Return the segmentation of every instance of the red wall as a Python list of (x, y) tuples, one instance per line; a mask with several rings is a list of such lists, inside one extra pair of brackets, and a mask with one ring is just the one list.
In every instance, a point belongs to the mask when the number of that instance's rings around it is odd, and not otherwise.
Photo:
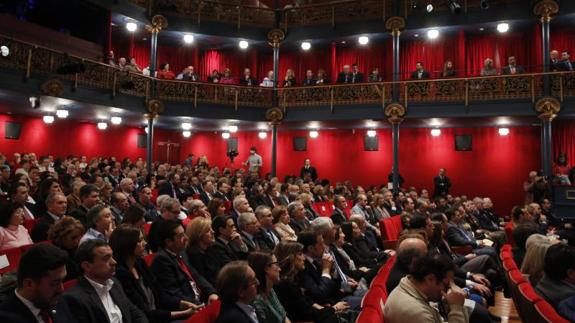
[[(529, 171), (540, 169), (540, 140), (538, 127), (514, 127), (507, 137), (499, 136), (496, 128), (463, 128), (443, 129), (440, 137), (431, 137), (429, 129), (417, 128), (405, 128), (400, 130), (400, 171), (405, 180), (405, 185), (432, 189), (432, 180), (440, 167), (445, 167), (453, 183), (452, 192), (456, 194), (466, 194), (471, 197), (476, 195), (492, 197), (499, 213), (508, 213), (513, 205), (523, 201), (522, 184)], [(293, 152), (292, 137), (297, 136), (307, 136), (307, 131), (278, 131), (278, 177), (298, 173), (304, 159), (310, 158), (313, 165), (317, 167), (320, 178), (327, 178), (334, 182), (350, 179), (356, 184), (365, 186), (376, 185), (386, 182), (392, 164), (391, 133), (389, 129), (379, 129), (379, 151), (367, 152), (363, 150), (363, 138), (366, 130), (337, 130), (321, 131), (317, 139), (308, 138), (307, 152)], [(0, 152), (9, 156), (16, 151), (21, 152), (33, 151), (40, 155), (49, 154), (56, 156), (74, 155), (128, 157), (133, 159), (145, 156), (145, 149), (137, 148), (137, 133), (143, 133), (143, 129), (111, 126), (105, 131), (98, 130), (95, 124), (56, 120), (53, 125), (45, 125), (41, 119), (0, 115), (0, 134), (4, 133), (4, 121), (15, 120), (23, 124), (20, 140), (7, 140), (0, 136)], [(206, 155), (213, 166), (230, 167), (226, 143), (219, 133), (209, 132), (196, 133), (189, 139), (183, 138), (179, 132), (157, 130), (155, 138), (155, 158), (162, 157), (158, 142), (169, 140), (181, 144), (179, 157), (182, 161), (191, 151), (197, 156)], [(246, 160), (250, 146), (255, 146), (264, 160), (263, 173), (271, 170), (271, 134), (264, 140), (258, 138), (257, 132), (238, 132), (232, 136), (238, 138), (240, 154), (231, 166), (237, 168)], [(473, 136), (473, 152), (455, 152), (454, 139), (455, 134), (467, 134)]]

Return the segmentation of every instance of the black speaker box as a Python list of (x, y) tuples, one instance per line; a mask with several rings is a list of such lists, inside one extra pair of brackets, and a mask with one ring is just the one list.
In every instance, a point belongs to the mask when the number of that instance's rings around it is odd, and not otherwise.
[(455, 150), (458, 151), (472, 151), (472, 136), (470, 135), (456, 135), (455, 138)]
[(377, 136), (373, 137), (370, 137), (366, 135), (364, 138), (364, 151), (378, 151), (378, 138)]
[(21, 132), (22, 125), (21, 123), (11, 122), (6, 122), (5, 125), (5, 139), (11, 139), (18, 140), (20, 136)]
[(293, 140), (293, 147), (294, 151), (307, 151), (307, 137), (294, 137)]
[(147, 135), (145, 134), (138, 134), (137, 137), (137, 148), (146, 148), (147, 144)]

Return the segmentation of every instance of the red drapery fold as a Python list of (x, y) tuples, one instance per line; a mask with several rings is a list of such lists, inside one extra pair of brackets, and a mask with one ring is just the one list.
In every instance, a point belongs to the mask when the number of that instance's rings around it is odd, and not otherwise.
[(418, 61), (423, 62), (425, 69), (430, 72), (432, 78), (437, 78), (441, 76), (444, 63), (448, 60), (452, 61), (460, 76), (463, 74), (459, 71), (462, 67), (455, 65), (459, 62), (456, 59), (459, 55), (458, 37), (450, 36), (452, 37), (444, 37), (434, 40), (427, 40), (419, 39), (402, 41), (400, 45), (400, 78), (409, 80), (411, 72), (415, 70), (415, 66)]
[(573, 61), (573, 51), (575, 51), (575, 33), (573, 33), (573, 29), (566, 29), (562, 30), (553, 31), (550, 36), (550, 48), (557, 50), (560, 52), (565, 51), (571, 51), (571, 58)]
[(567, 156), (567, 160), (570, 166), (575, 166), (575, 122), (571, 121), (555, 121), (554, 124), (552, 136), (553, 138), (553, 160), (555, 161), (561, 153), (565, 153)]

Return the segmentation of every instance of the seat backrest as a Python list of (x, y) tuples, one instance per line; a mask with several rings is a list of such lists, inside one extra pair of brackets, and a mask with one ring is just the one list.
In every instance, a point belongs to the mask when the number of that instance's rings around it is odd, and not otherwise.
[(151, 253), (143, 257), (144, 261), (148, 267), (150, 267), (152, 263), (155, 256), (155, 253)]
[(29, 219), (24, 221), (23, 225), (27, 230), (31, 235), (33, 229), (36, 225), (38, 223), (39, 219)]
[(379, 311), (383, 312), (383, 308), (385, 303), (387, 299), (387, 295), (385, 289), (378, 285), (370, 288), (367, 292), (362, 299), (361, 306), (362, 309), (366, 307), (372, 307)]
[(512, 250), (512, 246), (509, 244), (504, 244), (501, 248), (502, 253), (504, 251), (509, 251), (511, 252)]
[(219, 300), (216, 300), (205, 307), (201, 310), (190, 317), (185, 323), (214, 323), (219, 315), (221, 304)]
[(542, 320), (546, 322), (553, 323), (568, 323), (569, 321), (561, 316), (557, 312), (549, 303), (545, 301), (543, 301), (535, 303), (535, 309), (540, 316)]
[(68, 290), (70, 288), (76, 285), (77, 284), (77, 280), (76, 279), (72, 279), (72, 280), (67, 281), (63, 283), (63, 286), (64, 290)]
[(17, 270), (21, 256), (23, 250), (19, 247), (16, 248), (13, 248), (2, 251), (0, 251), (0, 257), (4, 258), (5, 257), (8, 264), (5, 268), (0, 268), (0, 274), (3, 274), (11, 272)]
[(507, 271), (513, 270), (514, 269), (518, 269), (518, 268), (513, 258), (508, 258), (503, 260), (503, 268)]
[(507, 223), (504, 228), (508, 244), (512, 245), (510, 246), (515, 246), (515, 242), (514, 242), (512, 233), (513, 231), (513, 224), (511, 221)]
[(545, 321), (537, 318), (540, 318), (534, 306), (535, 303), (543, 301), (543, 300), (536, 292), (530, 283), (523, 283), (518, 286), (517, 298), (515, 301), (517, 308), (519, 314), (523, 322), (545, 323)]
[(403, 229), (401, 220), (401, 216), (394, 216), (380, 220), (380, 227), (381, 235), (383, 240), (398, 240), (400, 234)]

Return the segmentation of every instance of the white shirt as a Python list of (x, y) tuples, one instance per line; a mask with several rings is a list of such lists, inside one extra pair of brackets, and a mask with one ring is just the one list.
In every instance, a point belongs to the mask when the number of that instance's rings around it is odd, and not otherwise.
[(38, 323), (46, 323), (42, 318), (40, 315), (41, 310), (38, 308), (31, 302), (25, 298), (20, 295), (17, 290), (15, 290), (15, 294), (18, 299), (27, 307), (36, 319)]
[(111, 279), (107, 280), (105, 285), (100, 284), (84, 276), (89, 283), (93, 286), (103, 305), (110, 321), (110, 323), (122, 323), (122, 314), (120, 309), (115, 303), (109, 293), (114, 283)]

